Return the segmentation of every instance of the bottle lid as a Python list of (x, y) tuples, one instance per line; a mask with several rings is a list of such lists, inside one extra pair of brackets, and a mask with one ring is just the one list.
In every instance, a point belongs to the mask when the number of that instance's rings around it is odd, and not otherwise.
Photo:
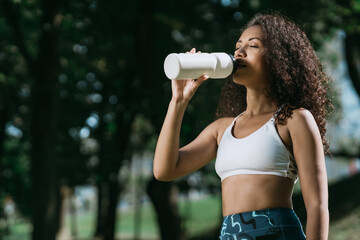
[(164, 62), (164, 71), (167, 78), (172, 79), (176, 79), (180, 72), (181, 66), (180, 68), (180, 63), (175, 53), (172, 53), (167, 56)]

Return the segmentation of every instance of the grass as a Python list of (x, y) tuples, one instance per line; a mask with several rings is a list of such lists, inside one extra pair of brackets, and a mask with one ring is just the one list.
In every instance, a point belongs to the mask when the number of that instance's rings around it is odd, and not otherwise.
[[(337, 221), (330, 224), (329, 239), (330, 240), (359, 240), (360, 238), (360, 206), (353, 210), (351, 214)], [(331, 213), (330, 216), (331, 218)]]
[(30, 237), (31, 231), (31, 223), (23, 219), (17, 219), (10, 222), (10, 233), (12, 233), (8, 236), (4, 236), (3, 239), (6, 240), (31, 240), (31, 235)]
[[(178, 204), (180, 214), (183, 218), (187, 236), (193, 236), (211, 229), (219, 224), (219, 219), (221, 219), (220, 210), (221, 206), (219, 197), (209, 197), (189, 202), (188, 201), (180, 200)], [(142, 212), (142, 222), (140, 238), (143, 239), (159, 239), (159, 234), (156, 217), (155, 213), (151, 205), (144, 205)], [(120, 213), (120, 221), (117, 222), (117, 236), (134, 236), (134, 209)]]
[[(209, 197), (201, 199), (188, 202), (184, 200), (179, 200), (179, 210), (181, 215), (184, 219), (184, 225), (187, 236), (192, 236), (208, 231), (219, 225), (220, 213), (220, 199), (217, 197)], [(344, 218), (330, 224), (329, 240), (356, 240), (360, 239), (360, 205), (350, 214)], [(150, 203), (143, 206), (141, 214), (141, 232), (137, 239), (150, 240), (159, 240), (159, 235), (155, 213)], [(116, 234), (118, 239), (134, 239), (134, 221), (135, 212), (133, 207), (126, 210), (119, 211), (117, 217)], [(88, 240), (92, 239), (95, 223), (95, 211), (78, 214), (77, 218), (78, 234), (76, 240)], [(31, 226), (29, 223), (23, 220), (17, 220), (12, 223), (10, 230), (12, 234), (3, 238), (5, 240), (31, 240), (30, 236)], [(71, 232), (71, 220), (68, 213), (65, 220), (66, 228)]]
[(180, 214), (184, 217), (185, 221), (185, 226), (186, 232), (188, 236), (192, 236), (200, 234), (208, 230), (212, 229), (220, 224), (222, 219), (221, 210), (221, 201), (219, 197), (210, 197), (208, 198), (190, 202), (190, 207), (185, 204), (180, 204)]
[[(186, 230), (186, 235), (189, 236), (195, 235), (211, 229), (219, 224), (220, 218), (221, 220), (220, 211), (221, 206), (219, 197), (212, 196), (189, 202), (184, 200), (178, 200), (179, 211), (184, 220), (184, 227)], [(138, 239), (155, 240), (159, 239), (159, 232), (155, 213), (151, 204), (144, 204), (141, 211), (141, 230)], [(117, 239), (133, 239), (135, 230), (135, 212), (133, 207), (126, 210), (118, 211), (117, 215), (116, 232)], [(76, 217), (77, 232), (76, 239), (79, 240), (91, 240), (94, 233), (96, 211), (80, 212)], [(20, 219), (13, 222), (10, 227), (11, 235), (3, 238), (5, 240), (30, 240), (31, 225), (25, 221)], [(74, 231), (72, 219), (70, 215), (66, 213), (65, 225), (69, 233)]]

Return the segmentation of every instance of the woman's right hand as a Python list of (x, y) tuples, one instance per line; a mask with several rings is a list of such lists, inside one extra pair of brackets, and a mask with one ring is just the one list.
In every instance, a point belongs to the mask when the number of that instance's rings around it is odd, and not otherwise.
[[(177, 102), (181, 101), (189, 102), (192, 97), (200, 85), (210, 77), (206, 75), (203, 75), (196, 79), (172, 80), (172, 99), (176, 101)], [(195, 52), (195, 48), (194, 48), (189, 52), (186, 53), (190, 54), (196, 54)]]

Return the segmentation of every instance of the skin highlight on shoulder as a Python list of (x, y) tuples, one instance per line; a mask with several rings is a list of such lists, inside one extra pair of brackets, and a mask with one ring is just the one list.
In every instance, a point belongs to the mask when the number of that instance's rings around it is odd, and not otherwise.
[(291, 127), (295, 127), (299, 125), (297, 124), (303, 124), (304, 122), (308, 122), (309, 124), (309, 121), (314, 122), (316, 122), (315, 121), (314, 117), (310, 111), (304, 108), (300, 108), (294, 110), (291, 117), (288, 120), (288, 126)]

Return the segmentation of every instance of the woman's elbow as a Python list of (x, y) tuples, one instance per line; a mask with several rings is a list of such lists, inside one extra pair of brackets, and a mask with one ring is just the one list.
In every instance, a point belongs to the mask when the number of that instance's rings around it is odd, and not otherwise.
[(159, 181), (171, 181), (177, 179), (175, 170), (176, 166), (172, 166), (172, 164), (170, 163), (175, 162), (167, 158), (162, 158), (158, 156), (155, 154), (154, 158), (153, 167), (153, 174), (156, 180), (157, 179)]
[(156, 180), (161, 181), (169, 181), (167, 177), (163, 174), (159, 173), (159, 172), (154, 170), (153, 173)]
[(166, 170), (157, 168), (154, 164), (153, 170), (153, 174), (156, 180), (157, 179), (159, 181), (170, 181), (174, 180)]

